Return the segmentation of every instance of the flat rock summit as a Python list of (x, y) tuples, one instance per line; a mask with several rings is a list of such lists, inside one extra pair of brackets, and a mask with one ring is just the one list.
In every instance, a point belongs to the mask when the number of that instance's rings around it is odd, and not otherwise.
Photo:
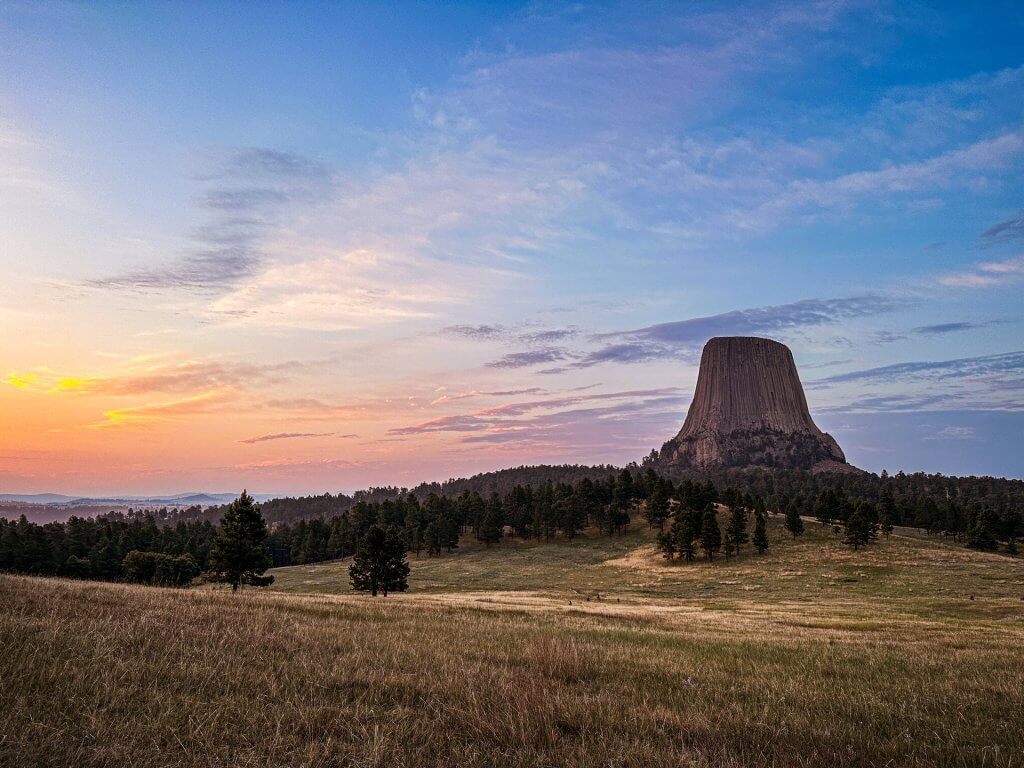
[(782, 343), (759, 337), (717, 337), (709, 340), (703, 349), (695, 394), (681, 431), (663, 446), (657, 461), (664, 466), (682, 469), (702, 469), (757, 466), (820, 471), (854, 471), (835, 440), (817, 427), (811, 417), (791, 351)]

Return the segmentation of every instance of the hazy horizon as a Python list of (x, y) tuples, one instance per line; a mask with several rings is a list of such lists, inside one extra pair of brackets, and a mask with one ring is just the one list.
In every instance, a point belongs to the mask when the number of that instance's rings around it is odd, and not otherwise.
[(815, 422), (839, 441), (850, 463), (865, 469), (1024, 477), (1024, 54), (1019, 3), (991, 3), (978, 8), (836, 1), (803, 3), (658, 4), (312, 5), (149, 4), (5, 4), (0, 10), (0, 310), (5, 342), (0, 358), (0, 492), (94, 496), (224, 492), (299, 494), (435, 481), (524, 464), (621, 464), (639, 460), (678, 432), (695, 386), (700, 349), (711, 335), (756, 335), (778, 339), (792, 348)]

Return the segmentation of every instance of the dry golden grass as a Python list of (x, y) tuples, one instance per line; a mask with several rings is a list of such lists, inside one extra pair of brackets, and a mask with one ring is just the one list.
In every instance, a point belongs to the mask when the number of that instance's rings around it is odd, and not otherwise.
[(456, 556), (414, 562), (413, 591), (384, 599), (344, 594), (342, 564), (278, 570), (280, 588), (309, 590), (311, 581), (343, 594), (313, 595), (154, 588), (0, 576), (0, 672), (5, 683), (0, 712), (0, 764), (15, 766), (822, 766), (1019, 766), (1024, 752), (1024, 578), (1019, 560), (972, 553), (940, 543), (898, 537), (867, 553), (847, 553), (821, 528), (795, 543), (779, 538), (770, 556), (694, 566), (667, 565), (650, 551), (650, 534), (638, 528), (627, 537), (497, 552), (469, 547)]

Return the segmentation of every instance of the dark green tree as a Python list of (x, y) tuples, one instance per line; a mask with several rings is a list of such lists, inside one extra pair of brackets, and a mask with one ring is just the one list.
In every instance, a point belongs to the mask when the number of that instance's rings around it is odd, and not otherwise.
[(428, 555), (440, 555), (445, 542), (443, 525), (440, 520), (435, 519), (428, 524), (424, 532), (424, 540)]
[(861, 514), (859, 509), (849, 516), (846, 522), (846, 531), (844, 539), (844, 543), (856, 551), (868, 545), (871, 539), (870, 524)]
[(752, 538), (752, 542), (759, 554), (763, 554), (769, 549), (769, 541), (767, 531), (767, 526), (765, 514), (759, 511), (755, 511), (755, 524)]
[(478, 539), (489, 547), (492, 544), (500, 542), (502, 535), (504, 523), (504, 515), (502, 503), (497, 493), (493, 493), (487, 503), (483, 518), (479, 528)]
[(349, 568), (349, 575), (353, 588), (358, 591), (369, 591), (375, 598), (380, 591), (386, 598), (389, 592), (402, 592), (408, 588), (407, 578), (410, 572), (410, 567), (406, 557), (405, 543), (398, 529), (390, 526), (386, 528), (374, 524), (360, 542)]
[(985, 507), (977, 511), (967, 537), (966, 545), (970, 548), (982, 551), (995, 551), (998, 547), (996, 532), (998, 518), (993, 509)]
[(716, 510), (714, 505), (709, 505), (704, 513), (701, 528), (701, 546), (709, 560), (713, 560), (715, 554), (721, 550), (722, 542), (721, 530), (718, 523)]
[(727, 539), (735, 549), (738, 554), (743, 544), (747, 543), (749, 540), (747, 529), (747, 513), (741, 502), (737, 501), (732, 504), (730, 508), (730, 514), (726, 534)]
[(651, 527), (663, 531), (669, 512), (669, 499), (667, 486), (658, 477), (651, 481), (651, 491), (645, 503), (645, 517)]
[(785, 509), (785, 526), (792, 536), (794, 540), (804, 532), (804, 524), (796, 504), (791, 500)]
[(252, 497), (244, 490), (240, 497), (227, 506), (216, 533), (210, 553), (210, 573), (215, 580), (231, 584), (233, 592), (241, 585), (266, 586), (273, 582), (273, 576), (262, 576), (271, 563), (267, 542), (268, 534), (266, 524)]

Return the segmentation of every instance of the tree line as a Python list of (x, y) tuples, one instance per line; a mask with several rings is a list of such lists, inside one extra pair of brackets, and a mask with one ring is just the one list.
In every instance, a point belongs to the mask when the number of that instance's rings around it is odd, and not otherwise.
[[(350, 497), (340, 508), (331, 494), (255, 504), (247, 495), (201, 519), (182, 519), (171, 514), (115, 513), (91, 519), (73, 517), (64, 523), (33, 524), (23, 517), (15, 521), (0, 520), (0, 571), (170, 585), (185, 584), (198, 577), (225, 577), (215, 555), (218, 533), (239, 514), (240, 501), (257, 534), (251, 560), (265, 559), (265, 568), (353, 557), (373, 527), (381, 528), (390, 548), (398, 540), (406, 552), (434, 557), (454, 551), (466, 535), (490, 547), (509, 537), (540, 540), (621, 534), (634, 516), (641, 515), (659, 532), (659, 547), (671, 559), (741, 555), (749, 542), (758, 552), (767, 550), (766, 515), (785, 514), (786, 529), (795, 537), (802, 533), (804, 517), (844, 527), (846, 543), (858, 550), (901, 525), (921, 527), (932, 533), (954, 537), (977, 550), (1014, 552), (1023, 533), (1024, 483), (990, 478), (947, 478), (940, 475), (869, 475), (865, 473), (819, 475), (781, 470), (708, 473), (671, 480), (648, 467), (631, 466), (617, 472), (596, 474), (571, 466), (572, 482), (548, 474), (564, 468), (520, 468), (490, 475), (539, 481), (534, 485), (517, 483), (485, 494), (487, 475), (476, 476), (471, 488), (452, 480), (424, 494), (400, 489), (373, 489)], [(244, 579), (235, 573), (233, 586), (258, 582), (258, 561)], [(716, 504), (727, 508), (727, 525), (719, 526)], [(276, 517), (296, 517), (265, 526), (267, 509)], [(457, 496), (437, 491), (461, 488)], [(322, 514), (307, 518), (310, 508)]]
[(199, 578), (231, 584), (233, 590), (244, 584), (259, 586), (271, 583), (273, 578), (261, 575), (271, 564), (267, 545), (268, 529), (253, 498), (244, 492), (223, 510), (218, 527), (207, 521), (182, 521), (161, 525), (153, 514), (145, 513), (115, 513), (91, 519), (74, 516), (64, 523), (35, 524), (21, 516), (16, 522), (0, 518), (0, 571), (38, 575), (142, 583), (163, 586), (183, 586)]

